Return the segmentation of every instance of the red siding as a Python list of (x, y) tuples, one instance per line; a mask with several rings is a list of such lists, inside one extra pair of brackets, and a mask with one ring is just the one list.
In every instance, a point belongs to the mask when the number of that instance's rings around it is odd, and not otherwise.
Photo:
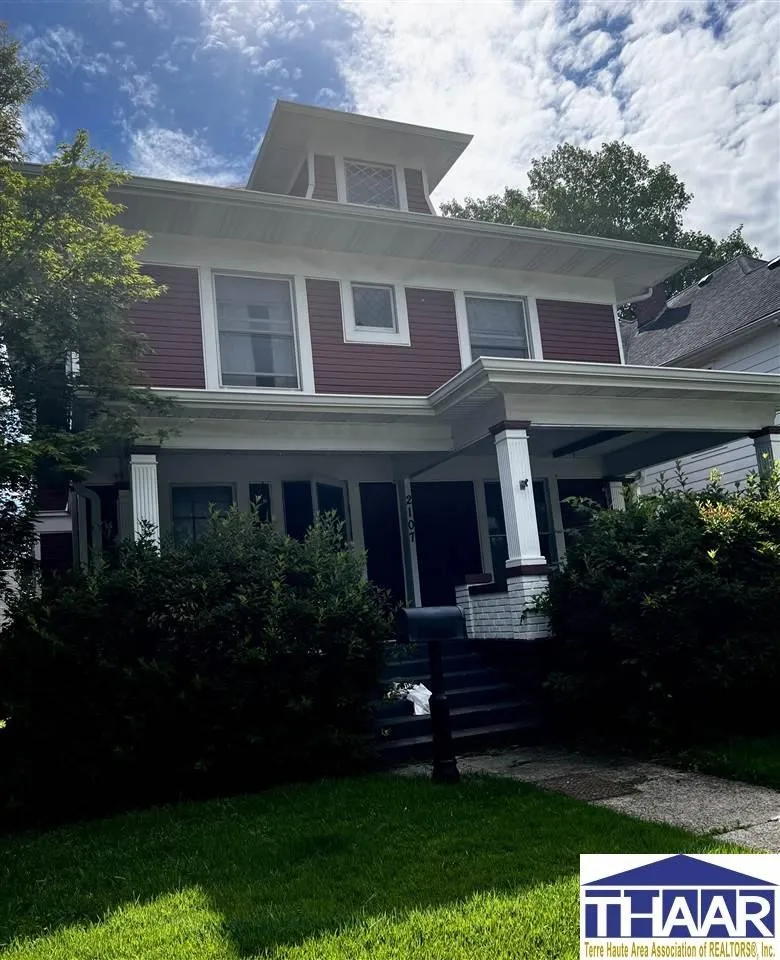
[(544, 359), (616, 363), (621, 362), (615, 319), (612, 305), (546, 300), (537, 300), (537, 306)]
[(314, 154), (314, 188), (312, 194), (314, 199), (338, 201), (335, 160), (332, 156)]
[(335, 281), (308, 279), (306, 283), (316, 388), (317, 392), (375, 395), (427, 395), (460, 371), (460, 360), (453, 292), (416, 289), (406, 289), (411, 346), (379, 345), (344, 342), (339, 284)]
[(410, 212), (432, 213), (425, 195), (422, 172), (416, 169), (405, 168), (404, 173), (407, 197), (408, 208)]
[(130, 316), (134, 329), (147, 337), (153, 352), (143, 358), (140, 365), (151, 385), (180, 388), (205, 388), (205, 382), (198, 277), (197, 270), (192, 268), (170, 267), (149, 265), (144, 267), (145, 271), (167, 287), (167, 292), (154, 300), (136, 304), (131, 310)]

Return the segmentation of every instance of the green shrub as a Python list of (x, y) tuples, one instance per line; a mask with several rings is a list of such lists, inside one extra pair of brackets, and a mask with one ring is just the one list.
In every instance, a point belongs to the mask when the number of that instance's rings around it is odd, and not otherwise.
[(601, 743), (632, 748), (670, 747), (703, 742), (727, 734), (780, 730), (775, 701), (780, 682), (780, 498), (776, 476), (763, 483), (753, 476), (741, 491), (725, 492), (715, 476), (705, 491), (662, 490), (654, 495), (630, 498), (625, 512), (599, 510), (568, 550), (566, 566), (554, 576), (542, 605), (552, 621), (550, 711), (561, 733)]
[(370, 701), (377, 696), (384, 641), (392, 637), (392, 619), (386, 597), (364, 578), (361, 556), (344, 548), (342, 532), (333, 517), (317, 522), (303, 543), (284, 537), (253, 516), (236, 510), (214, 517), (199, 540), (181, 546), (168, 542), (158, 551), (148, 540), (124, 546), (116, 563), (61, 583), (43, 587), (40, 596), (20, 597), (13, 606), (11, 622), (0, 636), (0, 716), (8, 720), (0, 735), (0, 812), (37, 819), (78, 816), (157, 801), (257, 789), (272, 783), (348, 772), (364, 759), (371, 725)]

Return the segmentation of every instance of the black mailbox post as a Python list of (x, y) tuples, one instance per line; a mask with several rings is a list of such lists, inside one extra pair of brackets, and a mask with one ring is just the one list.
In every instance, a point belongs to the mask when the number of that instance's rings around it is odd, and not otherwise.
[(399, 615), (399, 626), (409, 643), (428, 643), (431, 686), (430, 709), (433, 738), (433, 777), (435, 781), (452, 783), (459, 781), (459, 773), (454, 752), (448, 700), (445, 691), (442, 657), (442, 646), (448, 642), (466, 639), (465, 619), (460, 608), (455, 606), (439, 607), (402, 608)]

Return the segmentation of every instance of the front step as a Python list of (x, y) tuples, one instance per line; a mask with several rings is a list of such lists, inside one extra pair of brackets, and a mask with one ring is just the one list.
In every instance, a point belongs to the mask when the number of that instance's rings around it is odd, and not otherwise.
[[(540, 718), (533, 716), (520, 723), (491, 724), (453, 732), (453, 745), (456, 756), (502, 747), (530, 745), (539, 742)], [(383, 765), (393, 766), (414, 761), (432, 761), (432, 741), (430, 736), (418, 736), (397, 740), (384, 741), (380, 748), (380, 754)]]
[[(444, 645), (442, 661), (455, 750), (460, 753), (522, 743), (527, 744), (539, 738), (541, 726), (541, 685), (536, 672), (524, 668), (521, 649), (499, 651), (499, 655), (485, 645), (468, 641)], [(432, 728), (430, 715), (414, 715), (412, 703), (405, 699), (384, 699), (376, 709), (377, 739), (383, 762), (389, 765), (415, 760), (432, 759)], [(405, 684), (422, 683), (431, 687), (427, 648), (423, 645), (393, 648), (383, 671), (385, 681)]]

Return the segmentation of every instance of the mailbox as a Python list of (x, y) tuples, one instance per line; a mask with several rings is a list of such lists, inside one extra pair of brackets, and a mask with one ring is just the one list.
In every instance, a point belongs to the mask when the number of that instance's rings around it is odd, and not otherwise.
[(430, 709), (433, 740), (433, 779), (442, 782), (458, 782), (459, 776), (453, 745), (449, 707), (445, 689), (442, 655), (442, 648), (449, 642), (466, 640), (467, 636), (464, 614), (458, 606), (439, 606), (435, 607), (403, 608), (399, 611), (398, 624), (400, 634), (411, 643), (428, 645), (431, 686)]
[(431, 607), (401, 608), (399, 627), (410, 643), (422, 643), (432, 641), (453, 641), (466, 639), (466, 628), (464, 615), (458, 606), (433, 606)]

